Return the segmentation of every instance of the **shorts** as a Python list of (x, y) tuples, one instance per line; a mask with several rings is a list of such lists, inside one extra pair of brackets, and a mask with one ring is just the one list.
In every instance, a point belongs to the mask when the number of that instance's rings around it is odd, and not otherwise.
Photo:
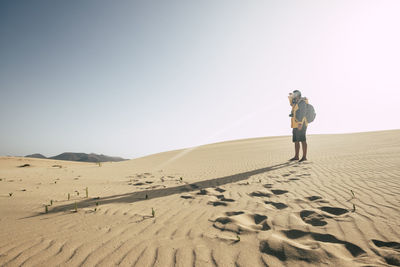
[(300, 131), (298, 128), (293, 128), (293, 132), (292, 141), (295, 142), (302, 142), (306, 141), (306, 134), (307, 126), (304, 125)]

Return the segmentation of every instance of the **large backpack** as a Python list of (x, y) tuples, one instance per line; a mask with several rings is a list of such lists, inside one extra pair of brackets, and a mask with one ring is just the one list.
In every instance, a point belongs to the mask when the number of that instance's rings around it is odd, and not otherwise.
[(306, 102), (306, 111), (305, 116), (307, 120), (308, 123), (310, 123), (314, 121), (316, 116), (315, 110), (313, 106), (311, 104), (307, 104)]

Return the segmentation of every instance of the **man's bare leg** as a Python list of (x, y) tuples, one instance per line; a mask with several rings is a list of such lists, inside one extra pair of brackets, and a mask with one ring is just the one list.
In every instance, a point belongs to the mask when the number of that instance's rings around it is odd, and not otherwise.
[(303, 161), (307, 160), (307, 142), (305, 141), (300, 142), (302, 143), (303, 156), (301, 160), (299, 161)]
[(298, 160), (299, 158), (300, 144), (299, 142), (295, 142), (295, 156), (290, 160)]

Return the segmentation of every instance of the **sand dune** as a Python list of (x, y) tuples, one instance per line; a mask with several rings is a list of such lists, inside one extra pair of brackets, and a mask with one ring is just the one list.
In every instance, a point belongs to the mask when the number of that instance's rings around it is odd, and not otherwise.
[(69, 152), (65, 152), (58, 155), (51, 157), (48, 158), (43, 155), (38, 153), (25, 156), (25, 157), (32, 158), (48, 159), (59, 160), (75, 161), (82, 162), (117, 162), (127, 160), (120, 157), (114, 157), (108, 156), (101, 154), (89, 153), (91, 154), (83, 153)]
[(309, 137), (309, 162), (289, 163), (293, 148), (289, 137), (256, 138), (205, 145), (194, 149), (171, 151), (127, 161), (101, 164), (61, 161), (28, 158), (0, 157), (0, 266), (255, 266), (400, 266), (400, 130), (337, 135), (315, 135)]

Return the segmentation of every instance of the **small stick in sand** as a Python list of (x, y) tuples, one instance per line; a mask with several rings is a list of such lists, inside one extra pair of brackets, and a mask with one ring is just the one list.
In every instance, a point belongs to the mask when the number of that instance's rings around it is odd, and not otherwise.
[(152, 209), (152, 216), (154, 219), (155, 215), (155, 211), (153, 207)]
[(50, 200), (50, 206), (54, 205), (53, 204), (53, 200)]
[(240, 236), (238, 235), (235, 237), (237, 238), (236, 242), (240, 242)]
[(70, 200), (70, 193), (68, 193), (68, 200)]
[(88, 198), (88, 187), (86, 187), (86, 198)]
[(77, 202), (75, 202), (74, 209), (75, 212), (77, 212)]
[(355, 198), (355, 195), (353, 191), (351, 190), (350, 190), (354, 198)]
[(356, 211), (356, 207), (354, 203), (353, 206), (353, 211), (351, 212), (355, 212)]
[(48, 205), (45, 205), (45, 213), (48, 213)]

